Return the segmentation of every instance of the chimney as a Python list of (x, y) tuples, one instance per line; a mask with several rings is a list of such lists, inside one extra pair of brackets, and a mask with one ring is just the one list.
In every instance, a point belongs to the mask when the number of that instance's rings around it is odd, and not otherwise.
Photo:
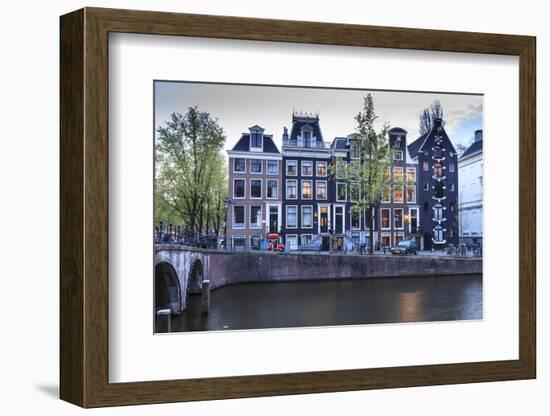
[(283, 129), (283, 142), (289, 141), (288, 140), (288, 130), (286, 126)]
[(475, 137), (474, 142), (479, 142), (483, 140), (483, 130), (476, 130), (475, 133)]

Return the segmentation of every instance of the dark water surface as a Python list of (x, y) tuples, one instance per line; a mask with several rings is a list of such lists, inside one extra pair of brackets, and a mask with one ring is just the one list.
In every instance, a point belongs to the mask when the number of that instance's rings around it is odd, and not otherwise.
[[(482, 275), (372, 278), (364, 279), (235, 284), (211, 291), (211, 307), (208, 315), (200, 315), (201, 295), (189, 296), (187, 309), (180, 315), (172, 317), (172, 332), (206, 330), (227, 330), (360, 324), (438, 321), (469, 320), (482, 319)], [(162, 332), (161, 326), (158, 322), (158, 330)]]

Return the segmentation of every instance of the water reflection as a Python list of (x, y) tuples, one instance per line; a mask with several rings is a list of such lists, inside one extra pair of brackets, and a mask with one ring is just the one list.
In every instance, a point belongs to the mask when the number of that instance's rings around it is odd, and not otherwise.
[(172, 318), (172, 331), (224, 330), (360, 324), (440, 321), (482, 319), (482, 275), (453, 276), (378, 278), (345, 280), (260, 283), (239, 284), (213, 290), (211, 294), (211, 309), (208, 315), (201, 315), (200, 296), (190, 296), (187, 309), (180, 315)]

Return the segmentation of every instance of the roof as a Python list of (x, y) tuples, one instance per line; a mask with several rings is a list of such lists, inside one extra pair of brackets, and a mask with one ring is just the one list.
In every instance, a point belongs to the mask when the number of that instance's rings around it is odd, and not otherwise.
[(331, 147), (337, 149), (346, 149), (347, 147), (347, 138), (343, 137), (335, 137), (332, 142)]
[(471, 156), (477, 153), (482, 151), (483, 147), (483, 140), (479, 140), (477, 141), (476, 141), (462, 154), (461, 159)]
[(407, 134), (407, 131), (404, 129), (400, 127), (394, 127), (388, 130), (389, 133), (394, 133)]
[(415, 158), (420, 150), (425, 140), (429, 133), (426, 133), (411, 143), (407, 146), (409, 153), (412, 158)]
[(316, 137), (318, 141), (323, 141), (322, 133), (321, 132), (319, 122), (319, 117), (303, 117), (293, 116), (293, 121), (290, 136), (290, 140), (297, 140), (297, 136), (299, 135), (301, 130), (303, 126), (308, 125), (312, 128), (312, 137)]
[[(243, 151), (247, 152), (251, 149), (249, 148), (250, 138), (250, 133), (243, 133), (241, 137), (235, 145), (232, 150), (235, 151)], [(278, 149), (273, 140), (272, 135), (265, 135), (264, 133), (263, 140), (264, 140), (263, 147), (263, 153), (280, 153)]]

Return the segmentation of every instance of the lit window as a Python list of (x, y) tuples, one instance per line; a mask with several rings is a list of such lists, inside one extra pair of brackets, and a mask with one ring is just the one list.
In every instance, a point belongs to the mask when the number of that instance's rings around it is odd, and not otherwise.
[(381, 226), (382, 229), (390, 229), (390, 216), (391, 210), (388, 208), (385, 208), (381, 209), (381, 214), (380, 218)]
[(407, 185), (406, 192), (406, 202), (409, 203), (416, 203), (416, 186), (414, 185)]
[(302, 180), (302, 199), (312, 199), (312, 181), (310, 180)]
[(317, 173), (316, 171), (317, 176), (319, 176), (323, 177), (327, 176), (327, 162), (325, 161), (319, 161), (316, 163), (316, 167)]
[(316, 184), (316, 198), (322, 200), (326, 200), (327, 198), (327, 185), (326, 181), (317, 181)]
[(416, 182), (416, 169), (413, 167), (407, 167), (406, 172), (406, 178), (407, 182)]
[(394, 167), (393, 169), (393, 173), (394, 181), (399, 183), (403, 181), (403, 168), (399, 167)]
[(443, 175), (443, 167), (441, 163), (435, 163), (434, 166), (434, 176), (438, 178), (441, 178)]
[(394, 186), (393, 199), (394, 202), (397, 203), (402, 203), (403, 201), (403, 187), (401, 186)]

